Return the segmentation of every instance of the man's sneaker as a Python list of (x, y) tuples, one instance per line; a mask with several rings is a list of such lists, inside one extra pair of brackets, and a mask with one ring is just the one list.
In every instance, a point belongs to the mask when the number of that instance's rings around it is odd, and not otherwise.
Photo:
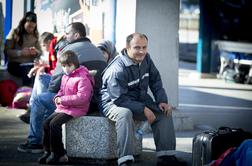
[(62, 155), (58, 155), (52, 152), (48, 158), (46, 160), (46, 164), (53, 165), (63, 164), (68, 162), (68, 156), (66, 154)]
[(157, 166), (187, 166), (187, 163), (184, 161), (178, 159), (174, 156), (160, 156), (159, 158), (158, 156), (157, 162)]
[(20, 144), (17, 149), (19, 152), (30, 153), (43, 153), (44, 151), (43, 146), (40, 144), (34, 144), (27, 143), (23, 144)]
[(29, 108), (26, 112), (18, 116), (19, 119), (25, 123), (28, 124), (30, 123), (30, 112)]

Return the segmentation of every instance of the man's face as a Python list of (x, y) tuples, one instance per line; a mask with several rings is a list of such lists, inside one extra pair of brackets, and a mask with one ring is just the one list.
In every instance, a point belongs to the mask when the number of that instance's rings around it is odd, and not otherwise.
[(76, 36), (76, 32), (74, 32), (74, 29), (73, 31), (72, 26), (68, 26), (65, 31), (65, 38), (69, 43), (77, 39)]
[(141, 63), (144, 59), (147, 53), (147, 46), (148, 42), (146, 38), (142, 37), (142, 38), (136, 35), (136, 37), (135, 35), (131, 41), (130, 41), (129, 45), (126, 46), (128, 56), (136, 63)]

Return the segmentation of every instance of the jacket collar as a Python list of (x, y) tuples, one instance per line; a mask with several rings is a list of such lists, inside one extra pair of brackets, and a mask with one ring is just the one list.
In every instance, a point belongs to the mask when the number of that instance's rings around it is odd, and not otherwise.
[(121, 54), (122, 60), (125, 65), (126, 66), (137, 65), (139, 64), (134, 63), (129, 57), (125, 48), (121, 51)]
[(91, 40), (86, 37), (82, 37), (84, 38), (80, 38), (69, 43), (70, 44), (72, 44), (78, 42), (84, 42), (82, 41), (86, 42), (84, 41), (91, 42)]
[(80, 65), (77, 69), (73, 70), (68, 76), (73, 76), (79, 73), (83, 70), (84, 70), (84, 67)]

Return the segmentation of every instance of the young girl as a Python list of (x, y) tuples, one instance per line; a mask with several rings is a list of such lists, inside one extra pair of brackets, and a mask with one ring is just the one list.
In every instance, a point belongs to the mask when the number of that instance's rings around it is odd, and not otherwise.
[(90, 76), (87, 68), (79, 65), (78, 59), (75, 53), (71, 51), (67, 51), (60, 56), (59, 61), (65, 74), (62, 78), (60, 90), (54, 99), (55, 103), (57, 107), (55, 112), (45, 121), (44, 126), (44, 132), (43, 143), (45, 151), (44, 155), (39, 159), (39, 163), (44, 164), (57, 164), (64, 163), (68, 161), (68, 157), (66, 155), (66, 151), (63, 146), (62, 139), (62, 124), (67, 122), (73, 118), (83, 116), (87, 114), (89, 106), (93, 91), (94, 80), (92, 76)]

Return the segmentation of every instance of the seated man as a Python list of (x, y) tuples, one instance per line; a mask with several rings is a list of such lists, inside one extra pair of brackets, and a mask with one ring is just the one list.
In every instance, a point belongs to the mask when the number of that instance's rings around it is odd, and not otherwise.
[[(54, 105), (53, 99), (60, 88), (60, 84), (62, 76), (62, 68), (58, 62), (52, 76), (47, 92), (42, 93), (35, 97), (33, 102), (31, 106), (30, 121), (30, 125), (28, 139), (27, 143), (18, 145), (18, 151), (22, 152), (39, 153), (43, 152), (42, 140), (43, 130), (43, 123), (45, 119), (53, 113), (56, 108), (55, 103)], [(94, 91), (95, 95), (98, 92), (101, 80), (100, 75), (101, 71), (106, 67), (106, 63), (101, 51), (94, 45), (91, 42), (86, 36), (86, 31), (85, 27), (82, 23), (78, 22), (74, 22), (69, 25), (66, 30), (66, 40), (70, 43), (61, 51), (60, 55), (69, 50), (73, 51), (78, 57), (79, 63), (86, 66), (90, 70), (97, 70), (95, 77), (95, 82)]]
[[(134, 146), (134, 120), (147, 120), (152, 128), (158, 158), (157, 165), (165, 165), (182, 166), (186, 164), (175, 157), (176, 152), (175, 150), (176, 142), (174, 128), (172, 118), (172, 107), (166, 103), (168, 103), (166, 92), (162, 86), (161, 77), (150, 56), (147, 51), (148, 38), (143, 34), (135, 33), (128, 36), (126, 40), (126, 47), (109, 65), (105, 70), (102, 79), (101, 99), (100, 108), (104, 115), (115, 122), (117, 135), (118, 157), (118, 165), (123, 166), (131, 165), (134, 160), (133, 154)], [(156, 103), (147, 93), (149, 86), (155, 98)]]

